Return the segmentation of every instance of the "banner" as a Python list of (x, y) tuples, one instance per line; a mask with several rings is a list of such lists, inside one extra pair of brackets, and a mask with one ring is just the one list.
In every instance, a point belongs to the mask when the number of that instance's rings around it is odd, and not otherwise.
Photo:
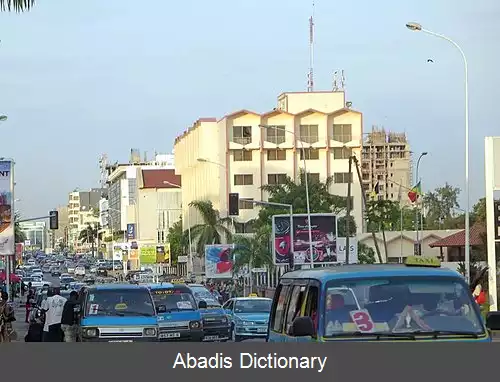
[(116, 261), (122, 261), (123, 259), (123, 249), (122, 245), (114, 245), (113, 250), (113, 260)]
[(233, 274), (233, 266), (232, 249), (232, 245), (222, 245), (219, 244), (215, 245), (205, 245), (205, 274), (206, 278), (232, 278)]
[(156, 247), (153, 245), (145, 245), (140, 247), (140, 263), (141, 265), (154, 264), (156, 263)]
[[(292, 246), (291, 239), (291, 231), (293, 234), (293, 243), (294, 261), (295, 265), (311, 264), (311, 260), (309, 236), (309, 224), (307, 214), (293, 215), (293, 226), (290, 227), (290, 215), (273, 215), (272, 226), (273, 230), (272, 239), (274, 261), (275, 265), (282, 265), (289, 264), (289, 257), (291, 253)], [(311, 230), (313, 254), (312, 258), (313, 264), (334, 264), (339, 262), (337, 251), (337, 217), (333, 214), (311, 214)]]
[[(337, 237), (337, 259), (339, 263), (345, 263), (346, 259), (346, 237)], [(351, 236), (349, 241), (350, 241), (349, 245), (350, 249), (349, 254), (349, 264), (356, 264), (358, 261), (358, 245), (357, 238)]]
[(127, 224), (127, 238), (128, 240), (132, 240), (136, 239), (136, 226), (134, 223), (131, 223)]
[(139, 253), (138, 249), (131, 249), (129, 252), (129, 260), (138, 260), (139, 258)]
[(0, 161), (0, 255), (15, 255), (14, 219), (13, 202), (12, 194), (13, 190), (13, 180), (12, 175), (13, 165), (13, 161)]

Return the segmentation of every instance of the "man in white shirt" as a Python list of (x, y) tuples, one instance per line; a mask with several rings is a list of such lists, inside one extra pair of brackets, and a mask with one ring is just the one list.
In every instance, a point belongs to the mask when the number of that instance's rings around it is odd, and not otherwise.
[(49, 288), (47, 295), (47, 299), (42, 302), (41, 307), (42, 310), (45, 314), (45, 322), (43, 331), (43, 342), (63, 342), (63, 333), (61, 327), (61, 322), (63, 309), (67, 299), (59, 295), (59, 288)]

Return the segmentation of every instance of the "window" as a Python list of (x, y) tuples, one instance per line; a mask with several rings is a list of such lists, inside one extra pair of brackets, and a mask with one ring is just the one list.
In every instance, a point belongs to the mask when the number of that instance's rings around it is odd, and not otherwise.
[(334, 159), (349, 159), (350, 156), (352, 156), (352, 149), (344, 147), (340, 148), (334, 148), (333, 152), (334, 154)]
[(234, 175), (234, 185), (253, 185), (253, 175), (251, 174), (236, 174), (238, 175)]
[(281, 150), (277, 149), (275, 150), (268, 150), (267, 153), (267, 159), (268, 161), (275, 160), (286, 160), (286, 150)]
[(312, 183), (319, 183), (320, 181), (320, 174), (318, 173), (308, 173), (308, 181)]
[(252, 161), (253, 156), (252, 155), (252, 151), (248, 150), (234, 150), (233, 153), (233, 160), (236, 161)]
[(253, 223), (254, 222), (250, 221), (245, 223), (234, 222), (234, 227), (235, 233), (237, 233), (241, 234), (245, 233), (249, 234), (254, 233), (253, 224)]
[(250, 126), (233, 126), (233, 142), (244, 145), (248, 144), (252, 142), (252, 127)]
[(350, 124), (334, 124), (333, 127), (333, 140), (344, 143), (352, 141), (352, 125)]
[(278, 297), (273, 308), (271, 318), (271, 326), (272, 330), (277, 332), (281, 332), (283, 327), (283, 319), (284, 317), (288, 293), (290, 287), (280, 284), (277, 289), (276, 294)]
[(287, 176), (286, 174), (268, 174), (268, 184), (273, 185), (278, 185), (283, 184), (286, 182)]
[(317, 286), (310, 286), (307, 293), (306, 304), (305, 308), (304, 315), (310, 317), (313, 321), (315, 329), (317, 332), (318, 324), (318, 304), (319, 290)]
[(334, 175), (334, 179), (335, 183), (352, 183), (352, 172), (351, 174), (347, 173), (335, 173)]
[(319, 141), (318, 132), (318, 125), (300, 125), (300, 132), (299, 136), (301, 141), (311, 144), (313, 143), (317, 143)]
[(307, 149), (301, 150), (300, 151), (300, 160), (304, 160), (304, 154), (306, 160), (318, 160), (319, 158), (319, 151), (318, 149), (308, 148)]
[(285, 325), (287, 334), (289, 331), (295, 318), (300, 316), (302, 305), (304, 298), (306, 286), (301, 286), (297, 285), (293, 287), (292, 292), (288, 306)]
[(265, 140), (271, 143), (278, 144), (284, 143), (286, 139), (285, 136), (286, 132), (285, 131), (285, 126), (270, 126), (266, 128), (266, 136)]
[(254, 204), (252, 203), (253, 199), (245, 198), (247, 199), (241, 199), (240, 197), (239, 202), (239, 209), (242, 210), (250, 210), (254, 208)]

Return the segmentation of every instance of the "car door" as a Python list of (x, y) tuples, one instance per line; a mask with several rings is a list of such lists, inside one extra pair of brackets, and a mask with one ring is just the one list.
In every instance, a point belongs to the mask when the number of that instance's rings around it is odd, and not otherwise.
[(235, 300), (233, 299), (229, 299), (223, 306), (223, 308), (225, 312), (228, 317), (228, 320), (232, 323), (234, 319), (234, 304)]

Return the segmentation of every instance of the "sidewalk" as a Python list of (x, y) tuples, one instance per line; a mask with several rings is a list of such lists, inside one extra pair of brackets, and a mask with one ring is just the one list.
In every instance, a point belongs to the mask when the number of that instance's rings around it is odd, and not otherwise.
[(12, 324), (17, 333), (17, 340), (12, 342), (24, 342), (24, 338), (28, 330), (28, 325), (25, 321), (25, 305), (20, 298), (15, 298), (13, 305), (14, 308), (16, 321)]

